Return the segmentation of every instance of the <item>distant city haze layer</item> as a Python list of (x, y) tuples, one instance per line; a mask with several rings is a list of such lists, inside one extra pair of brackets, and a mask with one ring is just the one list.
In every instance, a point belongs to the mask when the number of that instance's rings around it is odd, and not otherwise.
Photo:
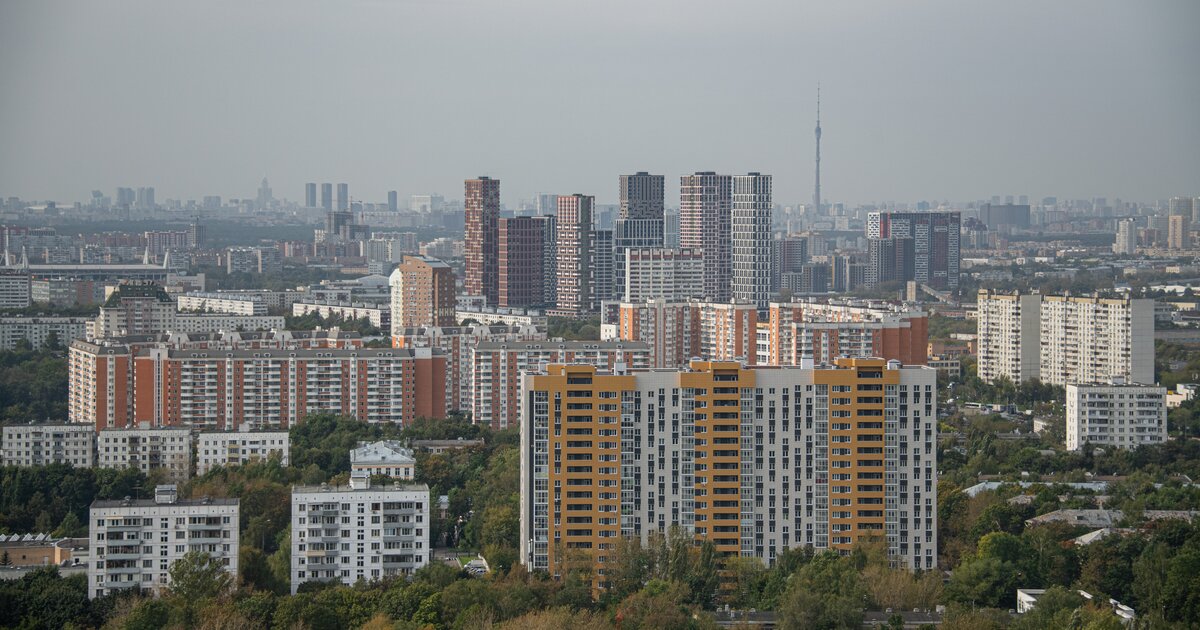
[(733, 174), (755, 171), (774, 175), (774, 200), (784, 205), (812, 199), (816, 86), (822, 91), (822, 190), (827, 201), (853, 204), (889, 200), (967, 200), (1002, 195), (1151, 199), (1200, 194), (1200, 2), (1030, 1), (982, 4), (943, 0), (924, 2), (599, 2), (434, 0), (208, 2), (11, 0), (0, 6), (0, 196), (71, 202), (123, 186), (155, 186), (159, 199), (252, 198), (262, 177), (269, 177), (276, 196), (302, 202), (305, 182), (347, 182), (354, 199), (382, 203), (390, 191), (461, 198), (463, 179), (485, 174), (501, 179), (503, 203), (513, 206), (538, 192), (594, 194), (598, 203), (616, 203), (618, 175), (642, 170), (667, 175), (667, 205), (677, 205), (679, 175), (703, 169)]

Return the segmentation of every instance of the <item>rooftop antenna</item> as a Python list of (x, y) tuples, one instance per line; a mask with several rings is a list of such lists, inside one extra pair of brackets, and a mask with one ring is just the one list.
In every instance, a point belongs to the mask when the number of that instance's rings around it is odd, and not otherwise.
[(818, 215), (821, 215), (821, 197), (820, 174), (820, 144), (822, 132), (820, 124), (820, 85), (818, 81), (817, 92), (817, 105), (815, 134), (816, 144), (815, 167), (815, 181), (813, 203)]

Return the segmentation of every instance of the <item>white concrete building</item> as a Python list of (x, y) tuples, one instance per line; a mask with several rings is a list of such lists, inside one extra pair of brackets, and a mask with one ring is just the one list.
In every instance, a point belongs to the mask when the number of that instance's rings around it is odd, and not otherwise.
[(662, 300), (666, 302), (683, 302), (703, 295), (704, 267), (703, 253), (693, 249), (633, 248), (626, 251), (624, 255), (623, 288), (617, 299), (626, 302), (644, 302), (648, 300)]
[(192, 431), (184, 427), (154, 427), (143, 426), (138, 428), (120, 429), (102, 429), (97, 434), (96, 466), (103, 468), (135, 468), (145, 473), (158, 469), (167, 469), (172, 478), (179, 481), (189, 478), (192, 446)]
[(359, 319), (367, 319), (371, 325), (381, 329), (385, 334), (391, 330), (391, 305), (384, 303), (368, 303), (328, 302), (312, 300), (298, 300), (292, 304), (292, 316), (299, 316), (314, 313), (323, 318), (337, 316), (344, 320)]
[(456, 309), (456, 318), (459, 323), (468, 320), (473, 320), (479, 324), (484, 325), (528, 326), (545, 327), (548, 322), (548, 316), (542, 311), (534, 309), (496, 307), (494, 308), (484, 307), (464, 308), (461, 303)]
[(984, 381), (1006, 376), (1015, 382), (1036, 378), (1045, 383), (1059, 385), (1107, 382), (1116, 379), (1132, 382), (1150, 383), (1154, 381), (1154, 299), (1140, 299), (1045, 295), (997, 294), (985, 290), (979, 292), (977, 303), (979, 375)]
[(293, 487), (291, 508), (291, 593), (296, 593), (300, 585), (309, 581), (336, 581), (350, 586), (360, 579), (371, 581), (394, 575), (409, 575), (429, 563), (432, 550), (429, 543), (430, 511), (430, 495), (427, 485), (372, 487), (368, 477), (359, 473), (352, 477), (350, 486)]
[(84, 317), (75, 317), (9, 316), (0, 318), (0, 350), (13, 349), (21, 339), (27, 340), (34, 349), (43, 347), (52, 333), (58, 336), (59, 343), (66, 348), (73, 339), (86, 337), (91, 319)]
[(201, 476), (216, 466), (236, 466), (269, 459), (272, 455), (278, 455), (281, 466), (287, 466), (289, 462), (290, 440), (288, 431), (250, 431), (251, 425), (242, 423), (240, 431), (226, 431), (202, 432), (197, 435), (196, 446), (196, 473)]
[(761, 311), (766, 311), (772, 295), (771, 278), (772, 254), (772, 176), (756, 173), (733, 176), (731, 224), (732, 265), (731, 272), (731, 296), (734, 300), (754, 304)]
[(197, 292), (180, 295), (177, 299), (177, 310), (183, 312), (195, 311), (223, 313), (237, 315), (267, 315), (268, 306), (261, 296), (254, 293), (231, 293)]
[(1066, 445), (1069, 450), (1079, 450), (1086, 444), (1130, 449), (1145, 444), (1158, 444), (1167, 440), (1166, 388), (1157, 386), (1130, 384), (1109, 384), (1083, 385), (1067, 384), (1066, 389)]
[(382, 475), (401, 480), (413, 480), (416, 461), (411, 448), (407, 448), (398, 440), (383, 440), (376, 442), (360, 442), (358, 447), (350, 451), (351, 473), (364, 473), (369, 476)]
[(95, 464), (95, 431), (93, 426), (84, 424), (27, 424), (3, 426), (2, 449), (0, 453), (0, 466), (42, 466), (52, 464), (67, 464), (79, 468), (92, 468)]
[(192, 551), (208, 553), (236, 579), (238, 568), (239, 534), (239, 500), (234, 498), (178, 499), (174, 484), (156, 487), (154, 499), (129, 499), (93, 501), (89, 515), (90, 557), (88, 563), (88, 596), (94, 598), (128, 590), (158, 592), (170, 586), (169, 572), (172, 565), (187, 553)]
[(1133, 218), (1128, 218), (1117, 221), (1116, 237), (1112, 249), (1113, 253), (1117, 255), (1133, 255), (1137, 254), (1138, 234), (1137, 220)]
[(158, 332), (170, 332), (182, 334), (209, 333), (243, 331), (260, 331), (281, 330), (285, 328), (285, 318), (281, 316), (259, 315), (205, 314), (177, 313), (172, 326)]
[(978, 376), (983, 380), (990, 382), (1001, 376), (1007, 376), (1014, 384), (1040, 377), (1040, 324), (1042, 295), (1036, 294), (1007, 294), (979, 291), (977, 301)]
[(0, 269), (0, 308), (24, 308), (31, 305), (31, 278), (28, 271), (16, 269)]

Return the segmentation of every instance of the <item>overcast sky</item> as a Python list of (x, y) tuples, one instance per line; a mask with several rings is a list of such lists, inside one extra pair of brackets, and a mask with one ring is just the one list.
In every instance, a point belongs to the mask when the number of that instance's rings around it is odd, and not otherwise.
[(381, 202), (389, 189), (462, 198), (462, 179), (484, 174), (502, 179), (502, 198), (510, 205), (539, 191), (594, 194), (602, 204), (616, 201), (618, 174), (643, 170), (667, 175), (669, 205), (677, 204), (678, 175), (699, 170), (773, 173), (777, 203), (792, 204), (812, 198), (816, 83), (822, 86), (823, 192), (830, 201), (966, 200), (1006, 195), (1151, 199), (1200, 194), (1200, 2), (1115, 0), (870, 2), (577, 0), (219, 0), (206, 2), (2, 0), (0, 4), (0, 195), (72, 201), (120, 186), (156, 186), (157, 198), (252, 197), (261, 177), (269, 177), (276, 196), (302, 200), (305, 181), (348, 182), (353, 198)]

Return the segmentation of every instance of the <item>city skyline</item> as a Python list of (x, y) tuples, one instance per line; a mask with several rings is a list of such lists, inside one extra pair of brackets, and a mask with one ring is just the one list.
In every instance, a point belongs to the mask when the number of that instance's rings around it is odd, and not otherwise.
[[(822, 189), (826, 201), (854, 204), (885, 200), (966, 199), (993, 194), (1144, 199), (1194, 193), (1194, 173), (1200, 170), (1200, 132), (1187, 105), (1200, 99), (1200, 79), (1187, 68), (1198, 49), (1187, 27), (1200, 19), (1200, 5), (1176, 2), (1153, 11), (1120, 3), (1066, 3), (987, 8), (935, 1), (914, 7), (764, 4), (761, 11), (725, 16), (700, 11), (683, 23), (673, 2), (640, 9), (632, 26), (622, 4), (566, 9), (533, 0), (513, 5), (365, 3), (350, 11), (317, 5), (286, 12), (269, 3), (210, 12), (187, 5), (128, 2), (95, 6), (53, 2), (8, 4), (0, 12), (0, 71), (11, 85), (0, 98), (0, 195), (71, 202), (119, 185), (155, 185), (161, 198), (252, 197), (256, 182), (267, 175), (278, 196), (299, 200), (308, 181), (350, 182), (355, 198), (383, 202), (391, 189), (403, 196), (433, 192), (453, 195), (464, 174), (484, 173), (509, 182), (503, 200), (509, 206), (538, 192), (595, 194), (599, 204), (616, 203), (618, 174), (641, 170), (668, 175), (666, 200), (679, 198), (673, 176), (699, 170), (773, 173), (778, 202), (785, 205), (809, 201), (813, 193), (815, 86), (822, 84)], [(109, 32), (130, 29), (172, 54), (158, 57), (100, 44)], [(679, 67), (684, 61), (728, 71), (729, 81), (710, 81), (696, 89)], [(480, 102), (462, 91), (484, 58), (492, 61), (480, 79), (492, 96)], [(555, 84), (584, 94), (572, 104), (537, 96)], [(766, 96), (750, 104), (734, 77), (768, 86)], [(1085, 46), (1060, 34), (1067, 27), (1113, 45)], [(554, 138), (591, 147), (564, 159)], [(537, 39), (490, 25), (511, 23), (542, 32)], [(51, 29), (58, 35), (51, 52), (32, 40)], [(189, 38), (174, 31), (179, 22), (208, 37)], [(65, 88), (72, 98), (29, 98)], [(700, 45), (714, 36), (726, 37), (729, 46)], [(449, 37), (457, 42), (454, 52), (435, 45)], [(680, 107), (677, 94), (691, 93), (688, 107)], [(636, 60), (640, 72), (619, 71)], [(328, 46), (309, 45), (318, 35)]]

